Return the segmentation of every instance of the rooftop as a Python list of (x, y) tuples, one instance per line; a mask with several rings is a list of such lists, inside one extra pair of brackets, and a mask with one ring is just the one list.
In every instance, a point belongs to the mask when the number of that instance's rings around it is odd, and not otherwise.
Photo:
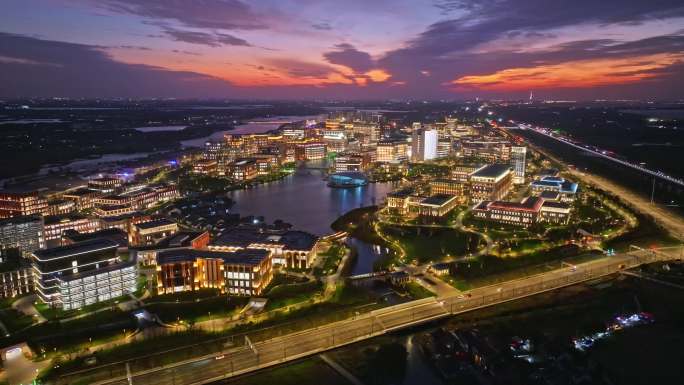
[(507, 173), (511, 170), (511, 166), (507, 164), (489, 164), (491, 165), (486, 165), (472, 173), (471, 176), (475, 177), (492, 178), (499, 178)]
[(252, 244), (268, 244), (268, 243), (285, 245), (282, 248), (292, 250), (309, 250), (313, 248), (317, 241), (318, 237), (307, 232), (292, 230), (281, 232), (262, 232), (255, 228), (245, 227), (240, 227), (227, 231), (215, 240), (211, 242), (211, 245), (220, 246), (247, 247)]
[(41, 260), (61, 258), (68, 256), (93, 252), (105, 249), (117, 248), (118, 244), (108, 239), (100, 238), (77, 242), (70, 245), (34, 251), (33, 254)]
[(158, 219), (146, 222), (139, 223), (135, 224), (136, 227), (140, 229), (152, 229), (158, 227), (172, 225), (176, 223), (174, 222), (164, 218), (160, 219)]
[(426, 198), (419, 203), (426, 205), (441, 206), (452, 200), (456, 198), (456, 196), (455, 195), (443, 194), (437, 194)]
[(393, 191), (387, 194), (388, 197), (400, 198), (404, 198), (409, 196), (413, 193), (413, 189), (407, 187), (397, 190)]
[(566, 203), (562, 202), (550, 201), (545, 201), (543, 205), (543, 207), (548, 207), (560, 209), (564, 210), (568, 210), (570, 209), (570, 205)]
[(157, 257), (158, 264), (174, 263), (179, 262), (192, 262), (199, 258), (214, 259), (221, 259), (226, 263), (255, 265), (266, 259), (270, 255), (270, 251), (262, 249), (252, 249), (248, 248), (235, 251), (219, 251), (199, 249), (193, 249), (188, 248), (182, 249), (167, 250), (160, 252)]
[(483, 202), (478, 205), (475, 209), (498, 209), (520, 211), (526, 211), (535, 212), (539, 211), (541, 207), (544, 202), (544, 199), (539, 197), (526, 197), (523, 201), (519, 202), (495, 201), (487, 202)]
[(104, 238), (112, 241), (116, 243), (121, 247), (125, 247), (128, 246), (128, 240), (126, 232), (120, 229), (116, 228), (110, 228), (88, 233), (80, 233), (75, 230), (66, 230), (63, 235), (63, 237), (74, 242), (80, 242), (93, 239), (100, 238)]
[(28, 216), (21, 216), (3, 219), (0, 219), (0, 227), (8, 225), (25, 224), (31, 222), (42, 222), (42, 218), (40, 216), (36, 215), (32, 215)]

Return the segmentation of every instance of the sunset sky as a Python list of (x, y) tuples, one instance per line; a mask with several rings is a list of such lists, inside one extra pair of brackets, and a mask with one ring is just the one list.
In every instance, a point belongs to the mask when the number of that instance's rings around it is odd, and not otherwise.
[(466, 99), (475, 97), (522, 98), (532, 92), (540, 98), (612, 99), (635, 98), (681, 99), (684, 86), (684, 3), (680, 0), (582, 0), (564, 1), (542, 0), (480, 0), (476, 1), (426, 0), (103, 0), (3, 0), (0, 15), (0, 97), (47, 96), (94, 97), (210, 97), (276, 99), (323, 98), (343, 99), (428, 98)]

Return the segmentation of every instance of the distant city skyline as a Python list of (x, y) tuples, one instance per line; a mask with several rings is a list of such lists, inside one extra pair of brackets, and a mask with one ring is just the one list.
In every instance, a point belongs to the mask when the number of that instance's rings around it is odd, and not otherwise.
[(514, 0), (380, 0), (376, 1), (290, 0), (273, 1), (207, 0), (5, 0), (0, 19), (0, 97), (150, 97), (260, 99), (468, 99), (472, 98), (541, 99), (681, 99), (684, 86), (684, 4), (677, 0), (570, 1)]

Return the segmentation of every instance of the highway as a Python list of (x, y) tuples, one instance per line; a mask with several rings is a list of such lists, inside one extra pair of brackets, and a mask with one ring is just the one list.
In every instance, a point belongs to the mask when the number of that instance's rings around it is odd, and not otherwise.
[(86, 380), (93, 385), (122, 385), (139, 384), (160, 385), (164, 384), (181, 385), (195, 385), (206, 384), (303, 357), (410, 326), (533, 295), (605, 276), (646, 263), (677, 258), (682, 250), (678, 247), (664, 252), (656, 252), (649, 250), (641, 250), (600, 259), (490, 286), (477, 288), (457, 295), (432, 297), (376, 310), (341, 321), (263, 341), (246, 342), (244, 346), (236, 347), (214, 354), (196, 358), (133, 374), (128, 379), (125, 375), (102, 377), (102, 373), (89, 377), (84, 374), (61, 378), (57, 383), (66, 384)]
[(561, 136), (554, 135), (546, 129), (542, 128), (534, 128), (526, 124), (527, 128), (540, 134), (571, 146), (581, 150), (589, 152), (601, 157), (650, 175), (684, 187), (684, 180), (670, 176), (659, 171), (655, 171), (644, 167), (640, 165), (629, 162), (623, 160), (609, 155), (603, 151), (597, 150), (587, 145), (581, 145), (576, 143)]

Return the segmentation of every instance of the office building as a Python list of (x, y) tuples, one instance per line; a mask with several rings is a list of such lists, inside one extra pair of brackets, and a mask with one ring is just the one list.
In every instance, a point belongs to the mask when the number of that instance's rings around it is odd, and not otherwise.
[(387, 194), (386, 199), (386, 205), (390, 213), (403, 216), (408, 214), (410, 210), (411, 198), (414, 192), (412, 188), (404, 188), (399, 190), (393, 191)]
[(21, 257), (17, 252), (9, 255), (5, 254), (0, 261), (0, 298), (10, 298), (29, 293), (33, 291), (33, 273), (31, 265), (28, 259)]
[(456, 196), (445, 194), (437, 194), (426, 198), (419, 202), (418, 207), (420, 216), (432, 218), (442, 218), (457, 206), (460, 203)]
[(512, 182), (513, 174), (510, 166), (506, 164), (490, 164), (482, 167), (470, 174), (470, 196), (473, 201), (492, 200), (502, 200), (510, 191), (512, 187)]
[(452, 151), (452, 143), (451, 139), (445, 138), (441, 139), (438, 139), (437, 148), (437, 158), (446, 158), (450, 156)]
[(39, 215), (46, 215), (48, 211), (48, 204), (46, 199), (39, 196), (37, 192), (33, 191), (25, 192), (13, 192), (0, 190), (0, 218), (9, 218), (13, 217), (38, 214)]
[(569, 204), (563, 202), (549, 201), (545, 200), (540, 211), (539, 221), (555, 225), (564, 225), (568, 224), (570, 219), (571, 213), (571, 208)]
[(558, 192), (561, 202), (572, 202), (575, 200), (578, 190), (578, 184), (564, 179), (565, 178), (554, 176), (547, 176), (541, 179), (533, 181), (530, 185), (531, 191), (533, 195), (538, 196), (546, 191)]
[(44, 217), (44, 236), (46, 244), (49, 246), (51, 241), (59, 241), (61, 238), (64, 231), (69, 230), (75, 230), (81, 233), (90, 233), (101, 229), (101, 222), (96, 218), (92, 218), (77, 214), (66, 214), (68, 215), (48, 216)]
[(454, 179), (434, 179), (429, 182), (430, 189), (430, 193), (434, 195), (438, 194), (442, 194), (453, 195), (457, 196), (460, 203), (465, 203), (467, 199), (468, 193), (468, 186), (467, 182), (462, 181)]
[(305, 143), (301, 143), (296, 145), (295, 150), (295, 155), (296, 159), (304, 161), (309, 160), (317, 160), (325, 158), (326, 154), (326, 147), (325, 143), (319, 142), (309, 142)]
[(479, 203), (473, 210), (474, 217), (478, 219), (499, 223), (526, 227), (530, 226), (536, 222), (543, 204), (544, 200), (538, 197), (527, 197), (521, 202), (491, 201), (484, 201)]
[(437, 158), (437, 152), (438, 134), (436, 130), (430, 129), (414, 130), (412, 136), (412, 160), (420, 162), (435, 159)]
[(78, 309), (95, 303), (120, 297), (136, 290), (138, 272), (135, 257), (122, 263), (117, 256), (117, 244), (107, 239), (95, 239), (49, 249), (35, 251), (32, 255), (32, 261), (35, 289), (40, 300), (53, 307), (65, 310)]
[(266, 249), (240, 249), (232, 251), (222, 251), (202, 249), (188, 249), (171, 250), (160, 252), (157, 258), (157, 294), (163, 294), (210, 288), (219, 289), (221, 293), (250, 296), (255, 295), (260, 295), (273, 278), (272, 267), (271, 251)]
[(91, 179), (88, 183), (88, 189), (96, 191), (103, 193), (111, 193), (122, 187), (124, 181), (118, 178), (108, 177), (101, 177), (99, 178)]
[(209, 244), (209, 249), (221, 251), (232, 251), (249, 248), (254, 249), (266, 249), (272, 252), (273, 263), (290, 268), (309, 268), (316, 256), (319, 237), (303, 231), (290, 230), (286, 231), (264, 231), (255, 228), (247, 227), (245, 228), (235, 228), (227, 231)]
[(255, 178), (258, 174), (257, 161), (253, 158), (240, 158), (235, 161), (229, 165), (229, 175), (233, 180), (238, 181), (247, 181)]
[(154, 245), (162, 239), (178, 232), (178, 224), (167, 219), (158, 219), (150, 221), (133, 224), (129, 236), (129, 244), (132, 246), (145, 246)]
[(570, 207), (567, 203), (552, 201), (547, 201), (540, 197), (531, 196), (524, 199), (520, 202), (490, 201), (484, 201), (479, 203), (473, 210), (473, 214), (475, 218), (492, 222), (525, 227), (528, 227), (536, 223), (547, 223), (555, 225), (564, 225), (569, 222), (571, 211)]
[(383, 163), (399, 163), (407, 160), (408, 144), (403, 140), (384, 140), (379, 142), (378, 143), (376, 149), (376, 161)]
[(194, 162), (193, 165), (192, 172), (195, 174), (208, 175), (212, 175), (218, 173), (218, 160), (214, 159), (201, 159)]
[(45, 248), (44, 222), (43, 217), (36, 215), (10, 218), (0, 220), (0, 261), (9, 249), (15, 249), (27, 259), (34, 250)]
[(513, 184), (522, 184), (525, 182), (526, 160), (526, 147), (517, 146), (513, 146), (511, 149), (511, 166), (512, 164), (514, 174), (513, 179)]

